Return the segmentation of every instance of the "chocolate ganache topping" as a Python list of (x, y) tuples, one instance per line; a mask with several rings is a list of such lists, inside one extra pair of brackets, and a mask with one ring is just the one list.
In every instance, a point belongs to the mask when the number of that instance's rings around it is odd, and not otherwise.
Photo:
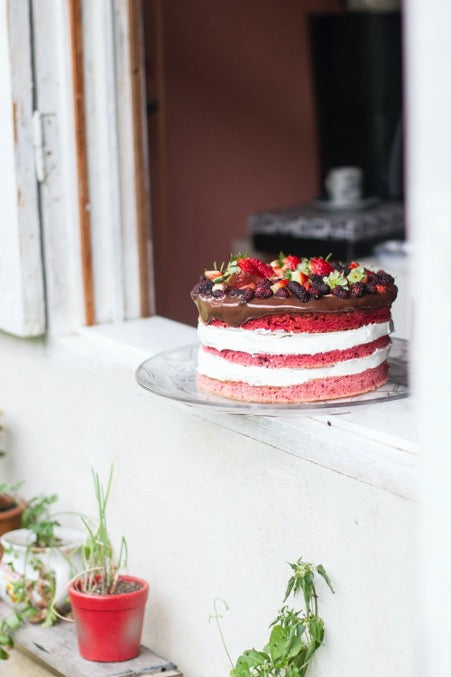
[(394, 284), (389, 286), (385, 292), (375, 295), (369, 295), (359, 298), (342, 299), (331, 295), (311, 300), (305, 303), (300, 302), (296, 297), (283, 298), (273, 297), (264, 300), (255, 298), (248, 302), (244, 302), (231, 297), (227, 294), (221, 299), (191, 295), (197, 307), (201, 318), (206, 324), (214, 320), (221, 320), (231, 326), (238, 326), (256, 318), (271, 314), (281, 314), (288, 313), (293, 314), (316, 313), (339, 313), (365, 309), (371, 309), (390, 306), (397, 296), (397, 288)]
[(239, 326), (251, 320), (270, 314), (340, 313), (389, 307), (397, 297), (397, 289), (392, 276), (381, 270), (375, 272), (367, 269), (354, 262), (349, 264), (333, 263), (322, 258), (302, 259), (281, 254), (278, 259), (268, 264), (251, 257), (232, 256), (227, 266), (212, 270), (206, 270), (204, 275), (192, 290), (191, 296), (198, 309), (200, 318), (206, 323), (219, 319), (230, 326)]

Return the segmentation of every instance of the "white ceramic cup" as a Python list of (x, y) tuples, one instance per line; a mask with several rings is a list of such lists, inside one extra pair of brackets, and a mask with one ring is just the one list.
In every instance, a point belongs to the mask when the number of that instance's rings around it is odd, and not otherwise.
[(329, 200), (338, 205), (349, 205), (361, 199), (362, 195), (362, 184), (363, 174), (362, 169), (358, 167), (345, 166), (331, 169), (328, 173), (325, 181), (325, 185)]

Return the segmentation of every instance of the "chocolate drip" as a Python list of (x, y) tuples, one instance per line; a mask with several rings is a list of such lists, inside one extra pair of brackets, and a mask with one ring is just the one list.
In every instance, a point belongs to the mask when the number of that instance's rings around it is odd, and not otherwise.
[(271, 297), (267, 299), (261, 299), (255, 298), (251, 301), (246, 303), (236, 297), (225, 296), (219, 299), (211, 297), (191, 295), (197, 307), (202, 320), (206, 323), (216, 320), (220, 320), (231, 326), (239, 326), (253, 319), (270, 314), (277, 314), (288, 313), (293, 314), (316, 313), (339, 313), (365, 309), (372, 309), (390, 306), (396, 298), (398, 292), (396, 285), (392, 284), (387, 286), (384, 292), (376, 294), (366, 294), (359, 298), (352, 298), (342, 299), (331, 294), (326, 296), (303, 303), (293, 296), (287, 298)]

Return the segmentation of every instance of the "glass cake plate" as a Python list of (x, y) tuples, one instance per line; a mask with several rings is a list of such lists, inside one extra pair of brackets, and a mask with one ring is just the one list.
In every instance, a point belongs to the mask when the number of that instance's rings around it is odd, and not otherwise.
[(406, 340), (393, 338), (389, 358), (389, 373), (388, 382), (376, 390), (357, 396), (319, 402), (290, 404), (286, 403), (274, 404), (250, 403), (227, 399), (205, 393), (196, 387), (196, 365), (199, 343), (194, 343), (161, 352), (142, 363), (136, 371), (137, 382), (144, 388), (156, 395), (190, 405), (233, 414), (245, 414), (274, 416), (280, 413), (305, 413), (310, 415), (314, 412), (323, 413), (325, 409), (331, 409), (385, 402), (406, 397), (409, 393), (407, 378), (408, 344)]

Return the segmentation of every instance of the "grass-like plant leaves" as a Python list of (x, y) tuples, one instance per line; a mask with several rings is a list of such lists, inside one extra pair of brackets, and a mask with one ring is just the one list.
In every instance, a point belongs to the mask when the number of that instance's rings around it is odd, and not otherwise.
[(92, 469), (93, 480), (97, 510), (97, 519), (94, 527), (87, 518), (81, 517), (88, 534), (88, 538), (83, 551), (84, 572), (76, 577), (81, 591), (86, 593), (113, 594), (117, 584), (120, 569), (127, 564), (127, 546), (125, 540), (122, 536), (118, 556), (115, 552), (108, 533), (106, 514), (113, 476), (113, 466), (111, 466), (106, 487), (101, 483), (98, 473)]

